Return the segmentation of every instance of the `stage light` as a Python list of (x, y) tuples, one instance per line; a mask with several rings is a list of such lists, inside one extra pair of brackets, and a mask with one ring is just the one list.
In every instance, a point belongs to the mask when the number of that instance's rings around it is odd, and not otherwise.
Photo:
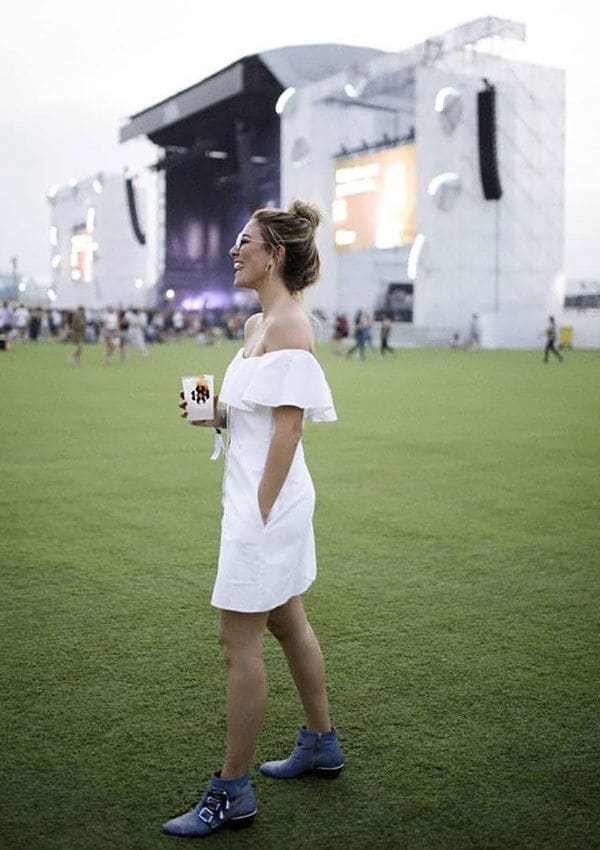
[(440, 119), (445, 132), (450, 133), (454, 131), (462, 119), (464, 111), (463, 100), (461, 92), (450, 85), (439, 90), (436, 96), (434, 104), (434, 110), (440, 115)]
[(77, 182), (76, 178), (70, 178), (68, 181), (68, 186), (73, 189), (77, 187)]
[(94, 232), (95, 218), (95, 207), (90, 207), (87, 212), (86, 217), (86, 230), (90, 233)]
[(407, 275), (409, 279), (413, 281), (416, 280), (420, 258), (425, 242), (425, 236), (422, 234), (418, 234), (415, 238), (409, 254), (407, 265)]
[(287, 105), (287, 113), (288, 115), (292, 114), (293, 107), (292, 107), (290, 102), (296, 93), (296, 87), (287, 87), (282, 93), (277, 100), (275, 106), (275, 110), (278, 115), (282, 115)]
[(60, 267), (61, 261), (61, 255), (57, 253), (52, 257), (51, 264), (52, 268), (56, 269)]
[(251, 162), (254, 164), (263, 165), (268, 163), (270, 158), (263, 156), (256, 155), (251, 157)]
[(55, 302), (57, 297), (55, 290), (51, 288), (50, 287), (47, 291), (47, 295), (49, 299), (51, 302)]
[(135, 288), (138, 289), (142, 289), (143, 287), (143, 280), (139, 278), (137, 278), (134, 283)]
[(27, 286), (25, 282), (20, 282), (18, 285), (18, 291), (22, 293), (26, 291)]
[(433, 197), (436, 204), (440, 209), (447, 211), (453, 207), (461, 190), (461, 182), (458, 174), (450, 172), (446, 172), (435, 176), (430, 182), (428, 188), (428, 194)]
[(219, 160), (223, 160), (227, 159), (229, 155), (227, 152), (218, 150), (205, 150), (205, 156), (212, 159)]
[(358, 66), (351, 66), (348, 70), (346, 76), (346, 82), (344, 86), (344, 91), (346, 95), (352, 99), (360, 97), (363, 93), (369, 81), (369, 75)]
[(103, 189), (102, 181), (98, 178), (97, 178), (95, 179), (94, 179), (92, 184), (94, 191), (98, 194), (102, 193)]
[(169, 301), (174, 299), (175, 295), (175, 291), (172, 289), (167, 289), (165, 293), (165, 298)]
[(50, 200), (54, 199), (57, 194), (60, 188), (56, 185), (52, 185), (48, 191), (47, 196), (49, 200)]
[(348, 202), (344, 199), (338, 199), (333, 200), (332, 209), (332, 221), (335, 223), (340, 223), (346, 221), (348, 213)]
[(342, 229), (335, 231), (335, 241), (336, 245), (341, 246), (347, 246), (353, 244), (356, 240), (356, 231), (350, 230)]
[(58, 229), (56, 225), (50, 225), (49, 236), (50, 245), (54, 247), (58, 246)]

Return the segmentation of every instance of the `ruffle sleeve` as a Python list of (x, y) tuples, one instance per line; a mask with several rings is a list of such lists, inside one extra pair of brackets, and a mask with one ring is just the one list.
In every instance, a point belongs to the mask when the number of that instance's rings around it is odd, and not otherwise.
[(258, 406), (276, 407), (286, 405), (295, 406), (304, 409), (304, 416), (315, 421), (335, 421), (337, 418), (329, 386), (319, 363), (310, 352), (299, 349), (286, 349), (266, 353), (259, 357), (243, 359), (233, 381), (224, 383), (220, 399), (226, 403), (252, 411)]

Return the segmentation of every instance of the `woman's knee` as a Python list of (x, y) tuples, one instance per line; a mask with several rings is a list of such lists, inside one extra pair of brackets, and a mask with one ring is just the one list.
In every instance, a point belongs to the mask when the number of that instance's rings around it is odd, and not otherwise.
[(299, 597), (294, 597), (283, 605), (271, 611), (267, 622), (267, 626), (272, 635), (281, 643), (301, 637), (309, 627), (308, 621), (301, 601)]
[(262, 659), (262, 636), (264, 632), (264, 623), (262, 631), (255, 628), (240, 629), (237, 624), (232, 624), (222, 617), (219, 626), (218, 641), (225, 660), (229, 664), (237, 661), (245, 662)]

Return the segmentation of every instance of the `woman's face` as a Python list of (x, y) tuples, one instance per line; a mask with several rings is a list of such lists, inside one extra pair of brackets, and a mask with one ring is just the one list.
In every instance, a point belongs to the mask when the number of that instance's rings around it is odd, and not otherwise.
[(267, 266), (271, 260), (271, 256), (268, 244), (263, 240), (260, 228), (257, 222), (250, 219), (239, 234), (229, 253), (233, 260), (234, 272), (234, 286), (253, 289), (257, 289), (267, 273)]

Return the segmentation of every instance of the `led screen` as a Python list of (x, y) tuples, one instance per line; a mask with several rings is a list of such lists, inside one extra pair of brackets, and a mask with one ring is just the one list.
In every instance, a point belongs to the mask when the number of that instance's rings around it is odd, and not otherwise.
[(93, 278), (93, 266), (94, 248), (93, 235), (85, 227), (74, 228), (71, 238), (70, 265), (70, 273), (72, 281), (92, 282)]
[(353, 156), (336, 162), (335, 171), (335, 197), (333, 203), (333, 218), (336, 248), (340, 250), (375, 248), (381, 249), (398, 247), (410, 244), (414, 241), (416, 229), (416, 151), (414, 142), (395, 147)]

